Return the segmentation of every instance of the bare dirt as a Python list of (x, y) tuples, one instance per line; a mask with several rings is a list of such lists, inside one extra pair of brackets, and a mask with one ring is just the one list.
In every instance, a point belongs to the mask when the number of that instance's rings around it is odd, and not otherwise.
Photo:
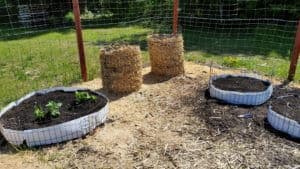
[(278, 113), (288, 118), (292, 119), (296, 121), (300, 124), (300, 89), (296, 89), (291, 88), (287, 89), (279, 89), (284, 91), (279, 91), (280, 93), (277, 97), (273, 99), (271, 105), (272, 105), (272, 109)]
[[(209, 97), (206, 91), (210, 72), (209, 67), (190, 63), (186, 63), (186, 75), (168, 79), (162, 78), (149, 74), (150, 68), (143, 69), (144, 83), (140, 91), (127, 95), (119, 96), (107, 94), (111, 101), (109, 117), (105, 125), (98, 128), (91, 134), (85, 138), (75, 140), (62, 144), (37, 149), (16, 151), (11, 146), (5, 145), (0, 148), (0, 168), (82, 168), (188, 168), (203, 169), (228, 168), (293, 168), (300, 164), (300, 144), (295, 140), (290, 140), (287, 136), (274, 132), (265, 121), (267, 104), (257, 107), (240, 107), (223, 104)], [(91, 82), (75, 85), (101, 91), (101, 81), (97, 79)], [(231, 73), (235, 71), (214, 69), (214, 74)], [(251, 114), (250, 118), (240, 118), (245, 114)]]

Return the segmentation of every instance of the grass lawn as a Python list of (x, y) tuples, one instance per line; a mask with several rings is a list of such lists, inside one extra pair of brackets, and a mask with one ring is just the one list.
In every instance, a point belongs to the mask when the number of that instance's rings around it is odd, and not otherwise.
[[(38, 89), (54, 86), (68, 85), (81, 80), (76, 44), (75, 33), (73, 29), (66, 29), (39, 33), (13, 39), (0, 39), (0, 108), (4, 106), (8, 103), (29, 92)], [(268, 53), (244, 54), (229, 54), (212, 52), (209, 50), (201, 48), (201, 41), (192, 38), (195, 33), (187, 32), (183, 35), (185, 35), (187, 51), (186, 52), (186, 60), (195, 62), (206, 63), (211, 61), (228, 67), (239, 68), (245, 68), (251, 70), (255, 70), (261, 73), (269, 75), (273, 74), (277, 77), (282, 79), (286, 78), (289, 65), (289, 59), (282, 52), (272, 51)], [(100, 47), (111, 42), (122, 41), (126, 41), (133, 44), (140, 44), (142, 49), (143, 57), (144, 62), (148, 62), (148, 54), (146, 48), (146, 35), (154, 31), (149, 28), (145, 28), (137, 26), (129, 26), (127, 27), (101, 28), (87, 29), (83, 30), (88, 69), (89, 79), (99, 77), (99, 51)], [(213, 48), (212, 42), (207, 41), (206, 45)], [(297, 73), (296, 81), (300, 81), (300, 75)]]

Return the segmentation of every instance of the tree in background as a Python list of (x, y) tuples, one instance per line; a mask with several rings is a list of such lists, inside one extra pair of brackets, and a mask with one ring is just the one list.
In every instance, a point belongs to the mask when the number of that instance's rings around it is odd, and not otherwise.
[[(272, 18), (297, 21), (300, 17), (300, 0), (287, 0), (283, 1), (275, 0), (196, 0), (180, 0), (181, 9), (180, 14), (183, 21), (185, 17), (189, 17), (189, 21), (194, 17), (211, 19), (212, 18), (217, 19), (221, 22), (225, 22), (226, 19), (239, 18), (239, 19)], [(90, 22), (104, 23), (109, 21), (115, 23), (126, 22), (138, 19), (142, 20), (151, 18), (157, 20), (171, 16), (173, 0), (79, 0), (80, 4), (83, 22), (86, 20)], [(18, 5), (27, 5), (31, 7), (36, 6), (47, 12), (47, 24), (44, 25), (56, 27), (61, 25), (72, 24), (72, 0), (0, 0), (0, 16), (1, 26), (8, 26), (13, 23), (16, 28), (19, 24), (18, 11)], [(34, 9), (31, 13), (35, 13)]]

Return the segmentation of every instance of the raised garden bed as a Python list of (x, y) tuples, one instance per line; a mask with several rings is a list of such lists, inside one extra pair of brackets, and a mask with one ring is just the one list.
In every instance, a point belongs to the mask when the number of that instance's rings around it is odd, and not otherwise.
[(300, 97), (299, 93), (295, 93), (291, 92), (289, 93), (285, 93), (285, 95), (281, 96), (279, 96), (272, 101), (270, 108), (269, 106), (268, 115), (268, 120), (272, 127), (293, 137), (298, 138), (300, 139)]
[(99, 93), (84, 89), (59, 87), (59, 88), (46, 89), (31, 93), (16, 101), (10, 104), (1, 111), (0, 116), (0, 130), (8, 142), (15, 145), (20, 145), (26, 143), (29, 147), (57, 143), (81, 137), (85, 135), (102, 123), (104, 123), (108, 112), (108, 101), (107, 97)]
[(231, 104), (242, 105), (247, 105), (251, 106), (260, 105), (266, 102), (271, 97), (273, 90), (273, 86), (269, 81), (263, 80), (253, 76), (247, 75), (220, 75), (218, 76), (213, 76), (210, 80), (209, 85), (210, 83), (210, 93), (211, 97), (224, 101)]

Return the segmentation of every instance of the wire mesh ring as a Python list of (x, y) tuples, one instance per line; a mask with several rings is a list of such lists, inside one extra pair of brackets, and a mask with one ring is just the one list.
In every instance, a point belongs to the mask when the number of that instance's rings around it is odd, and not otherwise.
[(278, 113), (272, 109), (272, 106), (269, 106), (268, 113), (267, 117), (268, 121), (273, 128), (280, 131), (285, 133), (295, 138), (299, 138), (300, 140), (300, 124), (296, 121), (286, 117)]
[(0, 125), (0, 130), (3, 135), (8, 142), (14, 145), (20, 145), (25, 143), (30, 147), (45, 145), (53, 144), (62, 142), (82, 137), (90, 132), (94, 129), (101, 124), (105, 122), (109, 110), (108, 105), (108, 98), (104, 95), (100, 93), (88, 90), (88, 89), (77, 88), (63, 87), (55, 87), (57, 88), (46, 89), (31, 93), (14, 102), (11, 103), (3, 109), (0, 113), (0, 117), (13, 108), (17, 106), (25, 100), (37, 94), (45, 94), (50, 92), (59, 91), (69, 92), (82, 91), (89, 91), (96, 95), (103, 97), (107, 101), (105, 106), (100, 110), (85, 116), (53, 126), (43, 128), (26, 130), (21, 131), (8, 129), (3, 127), (3, 125)]
[(271, 83), (269, 87), (264, 91), (260, 92), (246, 92), (228, 91), (220, 89), (213, 85), (213, 81), (220, 78), (225, 78), (229, 76), (238, 77), (248, 77), (257, 79), (263, 81), (268, 82), (252, 75), (229, 75), (226, 74), (222, 75), (214, 76), (210, 79), (209, 86), (210, 96), (226, 102), (231, 104), (240, 105), (246, 105), (253, 106), (260, 105), (264, 103), (268, 100), (269, 100), (272, 95), (273, 91), (273, 87)]

